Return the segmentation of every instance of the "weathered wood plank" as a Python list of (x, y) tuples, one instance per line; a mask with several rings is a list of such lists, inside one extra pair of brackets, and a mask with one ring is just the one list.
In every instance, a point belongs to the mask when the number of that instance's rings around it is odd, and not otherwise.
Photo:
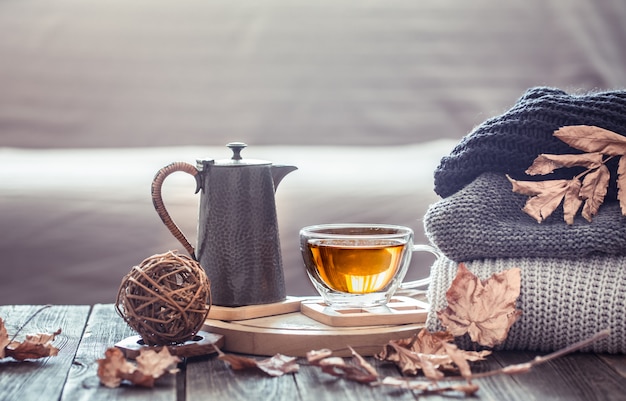
[[(55, 340), (53, 344), (60, 350), (57, 356), (37, 360), (18, 362), (9, 357), (0, 361), (0, 399), (4, 401), (10, 401), (14, 400), (25, 401), (46, 399), (55, 400), (60, 398), (65, 380), (72, 365), (90, 310), (89, 306), (51, 306), (45, 308), (32, 319), (17, 336), (15, 340), (23, 340), (25, 335), (39, 332), (46, 333), (53, 332), (60, 328), (62, 332)], [(0, 315), (4, 320), (10, 337), (34, 314), (42, 307), (21, 305), (19, 306), (0, 306)]]
[[(532, 400), (559, 400), (568, 401), (623, 400), (625, 396), (626, 380), (596, 355), (584, 353), (573, 353), (535, 367), (530, 372), (513, 376), (515, 382), (522, 386), (522, 390), (512, 389), (511, 394), (516, 396), (507, 399)], [(538, 354), (519, 352), (500, 352), (493, 355), (503, 366), (526, 362), (531, 360)]]
[(606, 363), (618, 372), (621, 376), (626, 378), (626, 355), (618, 355), (602, 354), (597, 355)]
[[(296, 379), (301, 395), (302, 401), (333, 401), (338, 399), (345, 400), (378, 400), (391, 399), (400, 401), (405, 400), (414, 400), (418, 398), (411, 391), (397, 388), (379, 386), (373, 387), (367, 384), (363, 384), (335, 377), (331, 375), (322, 372), (320, 368), (312, 366), (303, 366), (302, 371), (297, 374)], [(381, 378), (387, 376), (401, 377), (401, 373), (397, 369), (394, 364), (379, 361), (372, 357), (365, 358), (376, 370)], [(306, 364), (305, 360), (302, 364)]]
[[(223, 361), (219, 360), (216, 356), (188, 359), (186, 367), (186, 400), (244, 400), (248, 401), (252, 399), (259, 400), (298, 400), (298, 390), (293, 374), (289, 374), (279, 377), (270, 377), (261, 372), (253, 371), (234, 371)], [(260, 356), (256, 359), (265, 359)]]
[(97, 376), (97, 360), (104, 357), (105, 350), (121, 340), (135, 334), (115, 312), (113, 305), (95, 305), (87, 323), (84, 335), (76, 354), (75, 360), (69, 373), (62, 400), (67, 401), (87, 400), (92, 401), (105, 400), (109, 401), (116, 400), (153, 400), (172, 401), (176, 399), (176, 378), (170, 375), (166, 377), (153, 389), (123, 385), (119, 388), (111, 389), (101, 385)]

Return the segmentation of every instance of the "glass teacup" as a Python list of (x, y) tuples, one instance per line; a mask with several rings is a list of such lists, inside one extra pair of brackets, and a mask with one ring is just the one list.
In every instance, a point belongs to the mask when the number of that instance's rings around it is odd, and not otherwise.
[(430, 284), (430, 277), (410, 282), (402, 283), (409, 267), (412, 251), (427, 251), (439, 258), (441, 254), (430, 245), (417, 245), (413, 243), (414, 232), (408, 227), (392, 225), (372, 224), (326, 224), (306, 227), (300, 230), (300, 247), (307, 273), (314, 286), (328, 305), (336, 309), (353, 308), (369, 308), (386, 305), (399, 287), (406, 288), (416, 288)]

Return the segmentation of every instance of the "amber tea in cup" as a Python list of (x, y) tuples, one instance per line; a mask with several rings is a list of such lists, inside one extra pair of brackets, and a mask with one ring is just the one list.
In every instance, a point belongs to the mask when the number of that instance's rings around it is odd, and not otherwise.
[(408, 269), (413, 251), (428, 251), (439, 257), (439, 253), (431, 246), (413, 244), (413, 232), (409, 227), (372, 224), (330, 224), (305, 227), (300, 232), (301, 250), (308, 275), (315, 287), (328, 305), (337, 308), (365, 308), (385, 305), (401, 284), (403, 288), (412, 288), (429, 284), (429, 278), (407, 283), (402, 283)]

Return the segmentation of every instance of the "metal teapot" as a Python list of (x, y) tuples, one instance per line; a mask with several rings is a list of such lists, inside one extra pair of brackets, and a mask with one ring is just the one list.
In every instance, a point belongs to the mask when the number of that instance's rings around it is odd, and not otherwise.
[[(240, 154), (247, 144), (236, 142), (227, 145), (233, 152), (232, 158), (227, 160), (197, 160), (197, 167), (184, 162), (175, 162), (159, 170), (152, 183), (152, 197), (154, 206), (161, 219), (173, 235), (178, 239), (188, 252), (205, 270), (211, 282), (211, 297), (213, 305), (236, 306), (263, 304), (283, 301), (286, 297), (274, 193), (279, 183), (288, 174), (298, 168), (293, 166), (273, 165), (270, 161), (243, 159)], [(166, 177), (177, 170), (193, 175), (197, 184), (196, 193), (201, 192), (198, 226), (197, 245), (195, 249), (173, 221), (166, 209), (162, 200), (161, 187)]]

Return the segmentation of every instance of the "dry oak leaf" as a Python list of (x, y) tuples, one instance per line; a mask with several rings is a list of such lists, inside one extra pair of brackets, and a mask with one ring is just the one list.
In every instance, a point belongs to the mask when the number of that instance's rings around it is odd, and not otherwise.
[(126, 380), (137, 386), (148, 387), (153, 387), (157, 379), (167, 374), (172, 374), (178, 371), (174, 366), (182, 360), (176, 356), (172, 356), (167, 347), (163, 347), (160, 352), (152, 349), (144, 348), (140, 349), (140, 355), (136, 358), (137, 366), (126, 360), (121, 350), (112, 346), (105, 351), (105, 358), (97, 360), (98, 366), (97, 374), (102, 384), (110, 388), (119, 387), (122, 381)]
[(297, 358), (280, 354), (277, 354), (270, 358), (259, 361), (251, 358), (230, 354), (226, 354), (216, 347), (215, 348), (218, 353), (218, 359), (229, 363), (233, 370), (258, 369), (264, 372), (270, 376), (278, 377), (288, 373), (294, 373), (299, 370), (299, 366), (296, 362)]
[(10, 340), (3, 320), (0, 317), (0, 359), (7, 357), (11, 357), (16, 360), (20, 361), (30, 359), (37, 359), (57, 355), (59, 350), (50, 343), (61, 333), (61, 329), (49, 334), (42, 333), (26, 335), (25, 340), (21, 342)]
[(513, 268), (493, 275), (483, 282), (479, 279), (461, 262), (456, 276), (446, 294), (448, 306), (437, 314), (443, 325), (456, 337), (468, 333), (472, 341), (487, 347), (493, 347), (503, 342), (508, 335), (509, 330), (513, 323), (518, 319), (522, 312), (514, 307), (520, 293), (521, 277), (519, 268)]

